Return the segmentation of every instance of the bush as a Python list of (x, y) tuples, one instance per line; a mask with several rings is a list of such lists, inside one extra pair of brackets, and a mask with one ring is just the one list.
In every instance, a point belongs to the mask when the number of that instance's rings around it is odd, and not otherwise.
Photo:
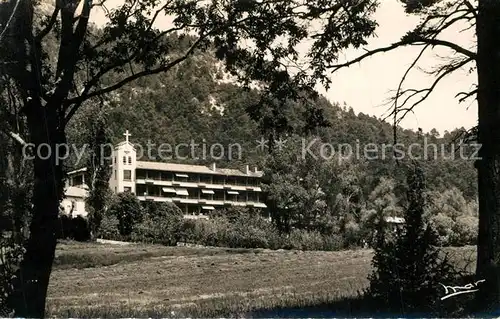
[(454, 246), (475, 245), (477, 240), (478, 232), (478, 220), (476, 217), (468, 216), (459, 216), (456, 220), (453, 226), (450, 240), (450, 244)]
[(450, 240), (452, 236), (452, 230), (454, 223), (453, 219), (441, 213), (440, 213), (432, 217), (431, 222), (433, 227), (437, 233), (437, 241), (440, 246), (446, 246), (450, 244)]
[(341, 236), (333, 235), (322, 235), (321, 233), (295, 229), (289, 234), (281, 234), (276, 227), (265, 218), (254, 211), (240, 208), (235, 209), (229, 209), (213, 214), (209, 220), (183, 220), (180, 229), (180, 237), (183, 242), (208, 246), (220, 246), (234, 248), (256, 248), (279, 249), (318, 250), (337, 250), (342, 248), (343, 242)]
[(67, 215), (60, 215), (58, 219), (57, 238), (62, 239), (67, 239), (71, 238), (72, 229), (71, 228), (71, 218)]
[[(144, 216), (142, 221), (133, 225), (131, 233), (127, 238), (137, 242), (161, 244), (166, 245), (174, 245), (179, 242), (209, 246), (237, 248), (295, 249), (300, 250), (337, 250), (342, 249), (344, 242), (341, 235), (324, 235), (319, 232), (295, 229), (289, 234), (281, 234), (271, 222), (256, 211), (242, 208), (228, 209), (214, 213), (209, 220), (201, 219), (195, 220), (183, 219), (183, 214), (176, 205), (169, 203), (159, 203), (151, 202), (144, 205)], [(124, 240), (119, 231), (119, 219), (114, 215), (106, 214), (101, 224), (101, 237), (107, 239)]]
[(328, 236), (315, 231), (309, 231), (293, 229), (287, 239), (286, 247), (290, 249), (305, 250), (324, 250), (329, 251), (342, 249), (344, 242), (341, 236), (336, 235), (332, 235)]
[(134, 225), (131, 235), (131, 239), (134, 241), (148, 243), (156, 243), (169, 246), (176, 245), (179, 238), (183, 216), (181, 211), (176, 205), (169, 203), (149, 203), (145, 208), (147, 213), (142, 222), (138, 224)]
[(88, 241), (90, 238), (90, 229), (89, 225), (88, 220), (80, 216), (73, 218), (66, 215), (61, 215), (59, 218), (58, 228), (56, 232), (58, 238), (63, 239), (71, 239), (79, 241)]
[(88, 220), (84, 218), (81, 216), (76, 216), (78, 217), (72, 219), (72, 239), (76, 240), (77, 241), (89, 241), (90, 239), (90, 226)]
[(116, 240), (120, 240), (122, 239), (120, 235), (119, 228), (118, 229), (119, 222), (117, 217), (108, 213), (106, 213), (103, 217), (100, 225), (99, 232), (99, 237), (104, 238), (102, 239)]
[(118, 221), (118, 228), (121, 236), (129, 236), (132, 232), (134, 225), (140, 223), (142, 220), (143, 214), (143, 210), (139, 201), (136, 196), (130, 193), (126, 192), (117, 195), (112, 204), (109, 210), (111, 214), (117, 217)]
[(12, 297), (15, 291), (16, 291), (13, 280), (19, 275), (18, 271), (25, 252), (24, 245), (20, 244), (20, 240), (25, 241), (21, 234), (12, 232), (8, 233), (2, 231), (0, 234), (0, 317), (13, 317), (13, 308), (11, 303), (10, 305), (9, 297)]

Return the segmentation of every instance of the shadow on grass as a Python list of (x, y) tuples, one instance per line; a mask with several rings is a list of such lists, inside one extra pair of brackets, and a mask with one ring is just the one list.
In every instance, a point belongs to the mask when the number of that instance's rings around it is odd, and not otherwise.
[(84, 305), (74, 308), (67, 308), (63, 305), (52, 305), (48, 310), (49, 317), (92, 318), (116, 318), (120, 317), (153, 318), (274, 318), (415, 318), (497, 318), (500, 313), (494, 314), (478, 314), (474, 315), (465, 309), (473, 300), (473, 296), (463, 299), (458, 299), (435, 305), (438, 309), (427, 309), (423, 311), (384, 311), (381, 307), (381, 303), (365, 297), (352, 297), (321, 303), (303, 304), (309, 301), (288, 299), (279, 301), (292, 306), (277, 306), (276, 302), (265, 303), (256, 307), (249, 304), (243, 298), (219, 298), (203, 300), (196, 304), (186, 304), (180, 308), (175, 305), (164, 304), (133, 306), (128, 304), (112, 305), (97, 307), (90, 305)]
[(296, 307), (286, 307), (270, 309), (259, 309), (247, 313), (246, 317), (251, 318), (330, 318), (335, 317), (352, 318), (432, 318), (498, 318), (500, 314), (500, 309), (494, 313), (488, 313), (474, 314), (471, 310), (473, 306), (474, 298), (471, 294), (469, 297), (436, 303), (434, 310), (426, 309), (422, 311), (392, 311), (381, 309), (381, 303), (371, 298), (362, 296), (358, 297), (346, 298), (336, 301), (312, 306)]

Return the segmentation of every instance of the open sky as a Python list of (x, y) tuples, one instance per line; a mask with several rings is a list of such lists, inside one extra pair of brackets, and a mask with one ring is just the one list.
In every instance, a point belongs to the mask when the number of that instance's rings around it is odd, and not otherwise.
[[(353, 108), (356, 113), (361, 112), (383, 118), (388, 109), (387, 101), (391, 96), (391, 91), (396, 89), (402, 76), (407, 68), (419, 52), (419, 48), (403, 48), (395, 51), (374, 56), (358, 64), (338, 71), (330, 76), (333, 82), (328, 91), (318, 85), (318, 90), (333, 102), (345, 103)], [(468, 128), (472, 127), (477, 122), (477, 104), (472, 100), (459, 104), (454, 95), (462, 91), (470, 91), (476, 81), (475, 73), (470, 74), (465, 70), (453, 75), (443, 81), (424, 103), (420, 104), (415, 110), (415, 114), (409, 114), (401, 124), (403, 127), (415, 129), (419, 127), (426, 131), (436, 128), (441, 133), (461, 126)], [(376, 31), (377, 37), (370, 40), (367, 48), (374, 48), (390, 44), (398, 40), (402, 35), (413, 27), (419, 21), (416, 17), (406, 15), (401, 4), (398, 0), (381, 0), (381, 5), (378, 10), (375, 17), (379, 25)], [(459, 32), (466, 26), (459, 26), (444, 35), (446, 39), (460, 44), (468, 48), (473, 46), (473, 31)], [(419, 65), (425, 70), (442, 63), (442, 57), (450, 57), (452, 51), (435, 49), (423, 57)], [(432, 85), (433, 79), (420, 70), (414, 70), (409, 77), (407, 86), (420, 89)], [(91, 20), (101, 26), (105, 20), (104, 13), (99, 9), (94, 9)], [(350, 59), (363, 53), (363, 50), (349, 50), (342, 58)], [(166, 17), (157, 25), (164, 28), (172, 21)], [(106, 2), (108, 9), (121, 2), (120, 0), (110, 0)]]
[[(372, 57), (358, 64), (345, 69), (341, 69), (331, 76), (333, 83), (332, 88), (327, 92), (319, 90), (332, 101), (345, 102), (357, 112), (378, 116), (384, 115), (388, 107), (382, 105), (392, 96), (390, 91), (397, 89), (400, 80), (407, 68), (418, 54), (420, 48), (406, 48)], [(462, 91), (470, 91), (477, 78), (475, 74), (470, 74), (465, 70), (449, 77), (441, 83), (427, 101), (419, 105), (415, 110), (415, 115), (409, 114), (401, 126), (414, 129), (420, 127), (425, 131), (435, 128), (441, 132), (458, 127), (470, 128), (477, 123), (477, 104), (472, 99), (461, 104), (454, 98), (456, 94)], [(381, 5), (378, 10), (375, 17), (380, 25), (376, 31), (378, 37), (369, 41), (368, 49), (389, 45), (395, 42), (419, 21), (415, 17), (406, 15), (399, 1), (395, 0), (381, 0)], [(468, 48), (473, 46), (473, 32), (460, 32), (466, 25), (461, 25), (442, 36), (448, 40), (456, 42)], [(420, 70), (415, 70), (409, 77), (409, 85), (418, 89), (432, 86), (433, 79)], [(420, 65), (426, 69), (443, 62), (438, 56), (450, 57), (451, 50), (435, 50), (422, 58)], [(350, 59), (364, 53), (363, 49), (346, 53), (346, 58)]]

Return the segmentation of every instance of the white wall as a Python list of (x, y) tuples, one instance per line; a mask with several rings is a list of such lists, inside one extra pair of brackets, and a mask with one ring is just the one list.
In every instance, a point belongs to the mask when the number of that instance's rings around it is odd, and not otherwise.
[[(135, 182), (136, 178), (135, 174), (136, 164), (136, 151), (132, 144), (127, 142), (122, 142), (116, 146), (113, 152), (113, 161), (112, 174), (110, 180), (109, 185), (112, 191), (116, 193), (125, 192), (125, 187), (129, 187), (131, 192), (135, 193)], [(131, 177), (130, 181), (124, 181), (124, 172), (128, 169), (131, 173)], [(125, 163), (123, 162), (125, 157)]]
[(85, 217), (89, 214), (86, 212), (85, 207), (85, 202), (83, 198), (71, 197), (67, 196), (69, 197), (65, 198), (61, 201), (61, 205), (64, 209), (65, 212), (68, 216), (71, 212), (71, 209), (74, 203), (74, 208), (72, 213), (72, 217), (80, 216)]

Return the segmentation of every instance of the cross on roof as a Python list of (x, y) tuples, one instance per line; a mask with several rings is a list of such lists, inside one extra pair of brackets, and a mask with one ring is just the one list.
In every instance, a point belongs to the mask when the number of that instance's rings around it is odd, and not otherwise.
[(127, 129), (126, 131), (123, 135), (126, 137), (126, 142), (129, 142), (129, 138), (131, 135)]

